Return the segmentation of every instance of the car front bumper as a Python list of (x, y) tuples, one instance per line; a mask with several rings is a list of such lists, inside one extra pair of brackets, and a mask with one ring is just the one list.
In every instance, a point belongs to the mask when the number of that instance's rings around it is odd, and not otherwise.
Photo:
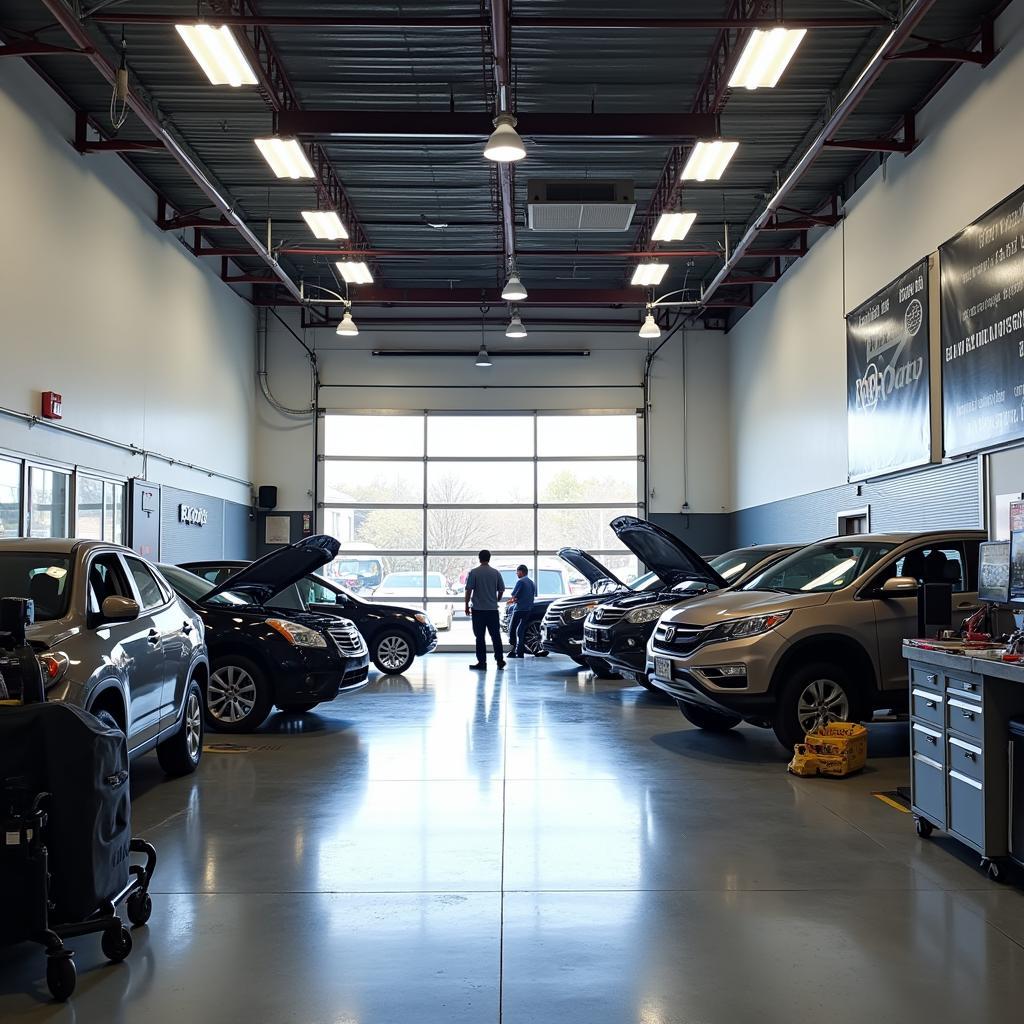
[(584, 657), (604, 660), (618, 672), (635, 680), (643, 679), (645, 672), (647, 644), (654, 630), (655, 622), (637, 625), (622, 622), (609, 627), (588, 626), (585, 632), (582, 652)]
[(542, 622), (541, 629), (541, 645), (543, 649), (551, 653), (577, 658), (582, 657), (583, 635), (583, 619), (572, 620), (568, 623), (560, 622), (552, 624)]

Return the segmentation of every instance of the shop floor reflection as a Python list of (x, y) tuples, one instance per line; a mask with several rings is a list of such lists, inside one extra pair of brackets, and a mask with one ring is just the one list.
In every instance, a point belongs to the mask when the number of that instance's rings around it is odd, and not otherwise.
[(192, 779), (164, 782), (152, 757), (134, 766), (135, 830), (156, 842), (160, 855), (151, 925), (135, 932), (135, 952), (123, 966), (104, 967), (97, 940), (75, 940), (81, 985), (68, 1007), (49, 1006), (35, 948), (0, 949), (0, 1021), (198, 1021), (323, 1024), (586, 1022), (590, 1024), (740, 1024), (751, 1021), (902, 1019), (1016, 1021), (1024, 998), (1024, 900), (1019, 890), (992, 885), (941, 841), (919, 841), (908, 818), (870, 795), (906, 781), (905, 725), (875, 726), (870, 771), (846, 781), (792, 779), (771, 733), (744, 727), (724, 737), (690, 729), (673, 705), (620, 682), (597, 682), (564, 659), (526, 660), (481, 675), (467, 668), (472, 656), (435, 654), (307, 716), (275, 715), (254, 736), (210, 736), (202, 770)]

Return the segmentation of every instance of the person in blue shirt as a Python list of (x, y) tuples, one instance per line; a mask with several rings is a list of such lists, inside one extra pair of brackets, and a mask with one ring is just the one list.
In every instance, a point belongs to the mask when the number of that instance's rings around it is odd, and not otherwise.
[(509, 658), (523, 658), (525, 653), (525, 638), (526, 626), (533, 609), (536, 595), (535, 585), (528, 575), (528, 568), (524, 563), (517, 567), (517, 581), (513, 588), (509, 604), (514, 608), (509, 628), (511, 652)]

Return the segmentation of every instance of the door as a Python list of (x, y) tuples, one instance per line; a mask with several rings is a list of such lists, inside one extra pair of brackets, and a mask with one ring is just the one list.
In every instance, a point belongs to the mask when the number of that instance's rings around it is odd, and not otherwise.
[(119, 555), (114, 552), (104, 552), (92, 557), (88, 573), (90, 621), (98, 622), (94, 630), (100, 638), (108, 637), (110, 657), (119, 668), (128, 688), (127, 728), (128, 746), (132, 749), (156, 736), (159, 731), (164, 681), (164, 656), (158, 633), (152, 618), (140, 607), (140, 616), (132, 622), (106, 623), (98, 620), (105, 597), (116, 596), (139, 601)]

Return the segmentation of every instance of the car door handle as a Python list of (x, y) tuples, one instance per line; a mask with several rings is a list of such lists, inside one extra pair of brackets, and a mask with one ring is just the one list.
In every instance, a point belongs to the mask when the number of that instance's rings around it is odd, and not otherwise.
[(182, 631), (186, 636), (190, 634), (193, 630), (193, 626), (189, 623), (185, 622), (182, 627)]
[(155, 646), (159, 644), (161, 639), (161, 633), (155, 629), (150, 629), (147, 639), (149, 644)]

